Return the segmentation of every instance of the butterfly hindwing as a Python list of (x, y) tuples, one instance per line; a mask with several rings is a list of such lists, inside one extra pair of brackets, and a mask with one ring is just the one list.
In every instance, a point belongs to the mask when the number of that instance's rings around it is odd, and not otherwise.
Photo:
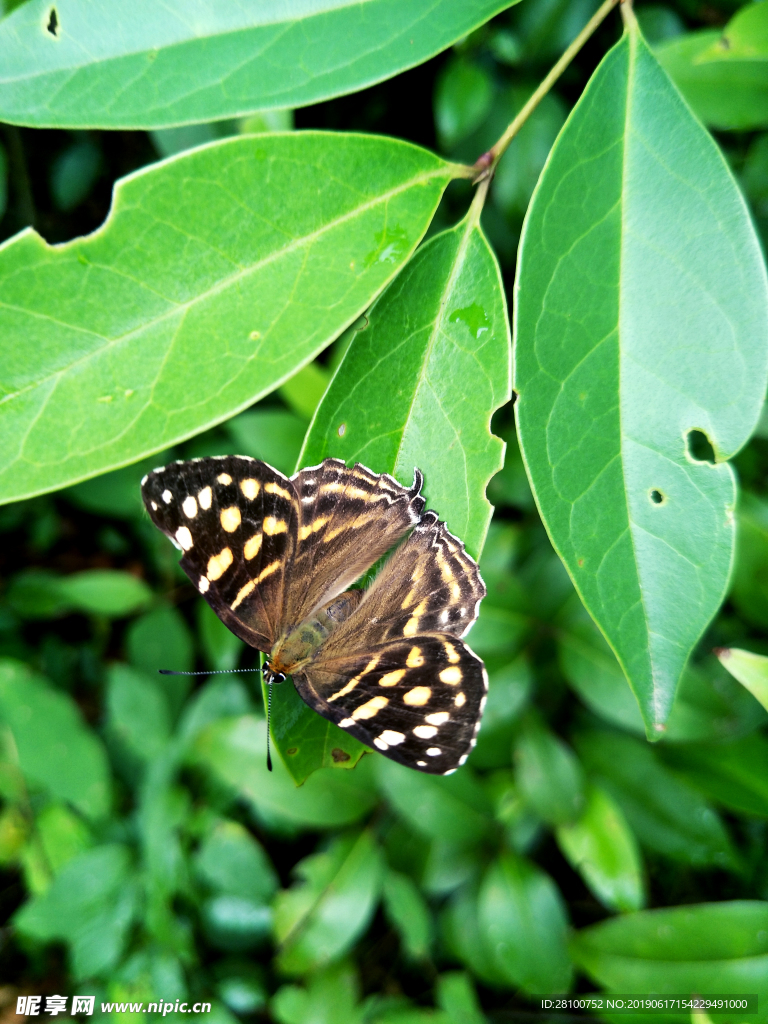
[(241, 639), (260, 650), (269, 651), (279, 635), (282, 623), (284, 598), (297, 532), (298, 502), (294, 487), (286, 477), (259, 460), (234, 455), (172, 463), (147, 475), (142, 484), (143, 500), (155, 524), (185, 553), (180, 565), (220, 618)]
[(287, 598), (286, 624), (289, 628), (301, 622), (314, 610), (344, 591), (418, 523), (425, 501), (419, 494), (422, 478), (418, 470), (411, 488), (404, 487), (388, 474), (375, 474), (360, 464), (348, 468), (342, 460), (329, 458), (319, 465), (302, 470), (292, 478), (299, 500), (300, 516), (291, 585)]
[(322, 716), (336, 723), (361, 741), (404, 765), (434, 774), (447, 774), (463, 764), (474, 744), (487, 694), (487, 679), (483, 663), (462, 641), (449, 634), (432, 634), (397, 640), (327, 659), (322, 648), (317, 659), (293, 680), (302, 698)]

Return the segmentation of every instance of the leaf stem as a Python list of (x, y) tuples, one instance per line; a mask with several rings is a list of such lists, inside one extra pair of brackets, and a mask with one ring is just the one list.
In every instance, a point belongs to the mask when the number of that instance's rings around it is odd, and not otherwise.
[(480, 157), (474, 166), (475, 183), (491, 178), (500, 159), (517, 133), (575, 56), (610, 12), (620, 2), (625, 5), (628, 0), (604, 0), (601, 6), (568, 47), (509, 125), (503, 134), (491, 149)]

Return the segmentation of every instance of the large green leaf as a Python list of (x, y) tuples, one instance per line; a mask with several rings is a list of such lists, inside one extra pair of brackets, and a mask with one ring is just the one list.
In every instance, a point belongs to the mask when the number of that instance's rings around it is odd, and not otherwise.
[(99, 232), (54, 248), (28, 229), (0, 248), (0, 333), (7, 340), (0, 355), (3, 409), (0, 434), (0, 501), (53, 489), (128, 463), (232, 415), (286, 380), (360, 314), (409, 256), (428, 224), (445, 186), (456, 169), (425, 150), (388, 138), (310, 132), (229, 139), (186, 153), (132, 175), (116, 186), (112, 212)]
[(198, 1), (192, 8), (181, 0), (158, 4), (150, 0), (135, 0), (129, 13), (115, 3), (95, 4), (82, 0), (31, 0), (0, 24), (0, 50), (3, 54), (3, 71), (0, 80), (0, 120), (36, 126), (152, 128), (233, 117), (259, 110), (301, 106), (360, 89), (422, 62), (468, 33), (517, 0), (440, 0), (368, 0), (364, 4), (347, 0), (290, 0), (286, 3), (232, 5)]
[(19, 766), (29, 785), (57, 798), (71, 803), (87, 816), (99, 817), (107, 813), (110, 800), (110, 778), (105, 752), (97, 736), (83, 724), (78, 707), (69, 695), (53, 689), (43, 677), (34, 675), (27, 665), (4, 658), (0, 664), (0, 721), (8, 727), (13, 735)]
[[(526, 221), (518, 266), (515, 357), (516, 412), (521, 446), (541, 513), (553, 542), (586, 605), (613, 648), (637, 696), (651, 737), (663, 730), (687, 656), (723, 598), (733, 555), (735, 481), (726, 460), (746, 442), (760, 414), (768, 364), (768, 289), (760, 249), (744, 203), (718, 148), (686, 107), (634, 28), (630, 28), (601, 64), (566, 124), (541, 178)], [(706, 462), (702, 432), (712, 444), (716, 462)]]
[(476, 207), (456, 226), (426, 243), (372, 308), (362, 329), (357, 332), (315, 415), (301, 455), (301, 465), (313, 464), (329, 456), (360, 462), (377, 472), (389, 472), (410, 485), (415, 466), (424, 472), (426, 499), (476, 559), (480, 554), (493, 510), (484, 495), (488, 482), (503, 464), (503, 443), (489, 431), (491, 414), (509, 399), (510, 340), (505, 298), (498, 265), (478, 223)]
[[(758, 993), (760, 1014), (750, 1020), (764, 1020), (767, 1014), (768, 986), (768, 903), (755, 901), (733, 901), (688, 906), (629, 914), (582, 930), (572, 940), (572, 953), (578, 964), (599, 983), (615, 993)], [(744, 1020), (744, 1014), (717, 1016), (718, 1021)]]
[(743, 5), (722, 32), (707, 30), (690, 33), (662, 44), (656, 51), (659, 60), (697, 114), (707, 123), (718, 128), (747, 129), (768, 126), (768, 0)]

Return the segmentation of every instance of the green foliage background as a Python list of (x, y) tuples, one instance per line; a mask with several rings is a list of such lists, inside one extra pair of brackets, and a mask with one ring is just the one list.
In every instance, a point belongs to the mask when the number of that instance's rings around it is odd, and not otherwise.
[[(733, 173), (764, 245), (768, 239), (768, 2), (637, 4), (645, 44), (610, 16), (530, 118), (500, 163), (480, 216), (465, 168), (492, 145), (596, 7), (590, 0), (446, 3), (419, 19), (416, 3), (372, 0), (368, 17), (295, 5), (291, 24), (200, 24), (192, 39), (180, 5), (147, 6), (127, 58), (103, 4), (88, 18), (77, 0), (59, 5), (53, 40), (49, 6), (32, 0), (0, 22), (0, 232), (10, 240), (0, 251), (0, 488), (0, 915), (0, 996), (10, 1009), (18, 993), (95, 993), (97, 1004), (209, 999), (216, 1024), (263, 1018), (283, 1024), (479, 1024), (531, 1012), (538, 994), (605, 992), (759, 992), (761, 1021), (768, 1016), (768, 715), (710, 652), (721, 645), (768, 653), (768, 423), (764, 414), (746, 448), (765, 388), (765, 270)], [(426, 473), (428, 501), (479, 558), (489, 593), (469, 641), (490, 669), (490, 696), (477, 746), (465, 768), (449, 778), (425, 777), (363, 750), (307, 710), (288, 684), (275, 692), (276, 771), (266, 772), (263, 698), (257, 675), (159, 676), (156, 668), (252, 668), (258, 661), (215, 617), (177, 567), (177, 554), (142, 513), (137, 484), (146, 469), (171, 459), (232, 452), (263, 458), (286, 473), (333, 453), (409, 480), (415, 463)], [(663, 439), (666, 478), (640, 481), (672, 503), (659, 537), (681, 557), (673, 573), (657, 547), (626, 565), (622, 593), (600, 590), (604, 532), (574, 528), (574, 476), (617, 456), (630, 476), (646, 471), (637, 449)], [(651, 302), (642, 251), (619, 233), (628, 223), (656, 243), (671, 224), (673, 266), (696, 267), (696, 289), (673, 283), (670, 318)], [(673, 381), (685, 383), (674, 401), (644, 378), (638, 352), (658, 366), (671, 331), (693, 320), (699, 333)], [(563, 327), (539, 314), (567, 308), (573, 351), (606, 323), (615, 328), (616, 358), (601, 349), (580, 380), (558, 353)], [(639, 533), (656, 513), (649, 502), (618, 520), (609, 487), (581, 519)], [(510, 398), (508, 307), (516, 311), (518, 426), (546, 533), (524, 469)], [(622, 634), (621, 619), (636, 587), (650, 600), (649, 621)], [(734, 517), (730, 456), (740, 484), (735, 564), (729, 578)], [(608, 138), (622, 141), (627, 176), (615, 175)], [(72, 42), (81, 31), (101, 42), (86, 61)], [(519, 295), (512, 292), (524, 216), (536, 187), (518, 270)], [(614, 423), (588, 448), (583, 422)], [(619, 360), (623, 359), (621, 421), (613, 420)], [(693, 118), (661, 69), (669, 74), (715, 139)], [(562, 402), (551, 397), (552, 368), (563, 373)], [(569, 463), (575, 437), (589, 457)]]

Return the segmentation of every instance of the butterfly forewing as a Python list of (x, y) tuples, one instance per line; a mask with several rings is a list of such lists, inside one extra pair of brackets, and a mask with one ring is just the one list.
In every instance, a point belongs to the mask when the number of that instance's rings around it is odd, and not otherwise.
[(315, 662), (294, 678), (297, 689), (307, 704), (366, 744), (407, 766), (429, 773), (446, 774), (463, 764), (474, 744), (487, 693), (487, 679), (482, 661), (460, 640), (451, 635), (416, 635), (408, 640), (396, 640), (353, 653), (325, 659), (322, 651)]
[(152, 519), (184, 552), (181, 564), (190, 579), (229, 628), (245, 642), (268, 652), (281, 632), (284, 596), (297, 533), (298, 501), (293, 485), (287, 478), (263, 462), (245, 457), (230, 456), (172, 463), (149, 474), (142, 483), (143, 498)]
[(418, 471), (412, 488), (405, 488), (389, 475), (377, 474), (358, 464), (349, 468), (339, 459), (328, 459), (318, 466), (302, 470), (292, 478), (299, 500), (299, 522), (291, 583), (286, 600), (286, 624), (291, 627), (305, 620), (314, 610), (345, 590), (418, 523), (425, 501), (419, 494), (422, 478)]

